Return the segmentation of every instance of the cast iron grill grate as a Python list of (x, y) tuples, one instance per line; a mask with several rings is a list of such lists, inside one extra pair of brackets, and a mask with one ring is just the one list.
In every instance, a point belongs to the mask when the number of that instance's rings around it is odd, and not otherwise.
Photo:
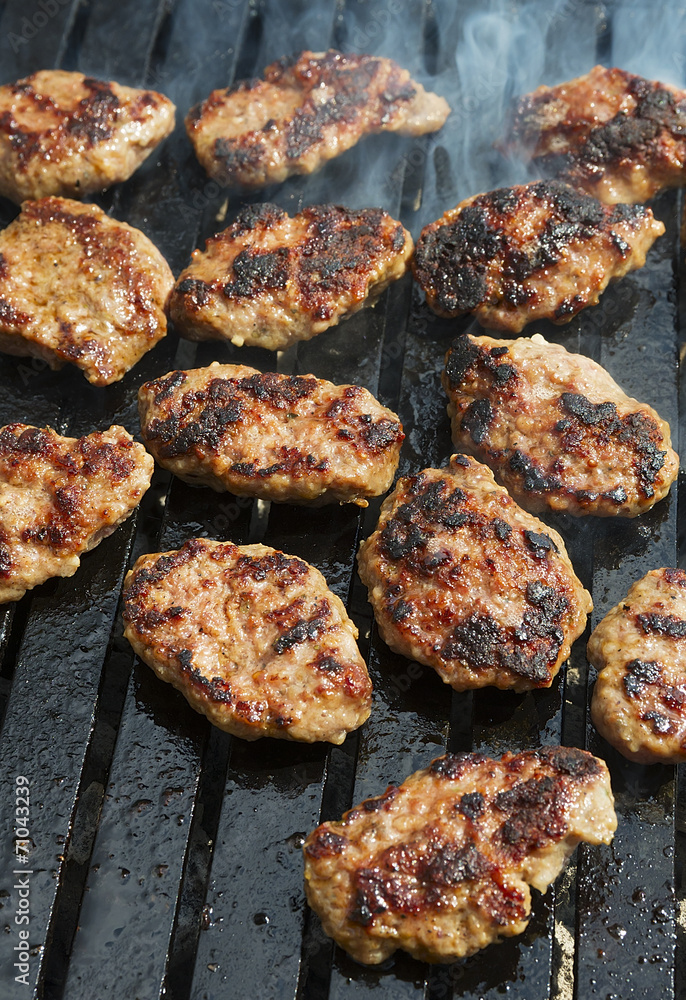
[[(447, 998), (671, 998), (683, 996), (682, 914), (683, 792), (677, 768), (631, 766), (603, 745), (585, 720), (590, 679), (582, 639), (552, 689), (521, 697), (489, 691), (454, 696), (432, 672), (393, 655), (376, 637), (353, 563), (357, 544), (374, 524), (378, 503), (365, 511), (253, 505), (157, 475), (140, 513), (86, 558), (74, 579), (50, 582), (0, 614), (0, 813), (0, 990), (3, 996), (185, 998), (440, 1000)], [(147, 232), (178, 274), (192, 250), (248, 200), (274, 200), (292, 214), (306, 204), (333, 200), (356, 207), (380, 204), (414, 231), (469, 194), (520, 178), (492, 152), (505, 97), (585, 72), (598, 60), (684, 85), (683, 9), (667, 3), (654, 12), (636, 3), (524, 0), (483, 5), (476, 0), (295, 0), (127, 0), (115, 6), (103, 0), (11, 0), (0, 7), (1, 83), (55, 65), (162, 90), (178, 104), (177, 132), (133, 179), (98, 199), (105, 209)], [(582, 848), (552, 890), (537, 899), (527, 933), (452, 967), (431, 969), (400, 954), (380, 969), (364, 969), (333, 946), (304, 905), (300, 845), (312, 826), (424, 765), (446, 748), (500, 752), (558, 742), (599, 751), (610, 763), (621, 825), (611, 848)], [(268, 543), (314, 562), (352, 610), (376, 686), (371, 721), (341, 748), (241, 742), (213, 729), (134, 658), (122, 637), (118, 605), (124, 572), (140, 552), (172, 548), (195, 534)], [(449, 99), (455, 112), (441, 134), (427, 139), (372, 138), (312, 178), (298, 178), (246, 200), (228, 196), (202, 174), (183, 135), (181, 120), (189, 105), (288, 52), (329, 46), (392, 56)], [(143, 381), (177, 367), (233, 361), (364, 384), (400, 413), (407, 432), (401, 472), (445, 462), (452, 448), (438, 375), (447, 346), (469, 324), (440, 322), (427, 311), (408, 278), (392, 287), (376, 308), (282, 355), (165, 339), (118, 385), (94, 390), (75, 372), (54, 373), (27, 359), (0, 358), (0, 425), (17, 419), (76, 435), (117, 422), (136, 432), (136, 390)], [(669, 193), (654, 206), (668, 228), (643, 269), (609, 290), (599, 305), (562, 329), (539, 325), (542, 334), (602, 361), (629, 392), (654, 404), (679, 432), (681, 320), (680, 194)], [(685, 564), (675, 489), (666, 501), (636, 521), (612, 523), (556, 517), (578, 573), (595, 598), (594, 624), (650, 567)], [(13, 834), (15, 776), (30, 781), (30, 986), (15, 983), (17, 894)], [(3, 226), (17, 209), (0, 204)]]

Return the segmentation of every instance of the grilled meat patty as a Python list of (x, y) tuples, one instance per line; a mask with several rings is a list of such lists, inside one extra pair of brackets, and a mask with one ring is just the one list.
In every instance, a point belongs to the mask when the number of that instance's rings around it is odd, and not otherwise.
[(367, 134), (389, 131), (407, 135), (420, 135), (440, 129), (450, 112), (447, 102), (412, 80), (408, 72), (389, 59), (330, 51), (320, 53), (304, 51), (295, 57), (280, 60), (266, 67), (263, 79), (243, 80), (228, 88), (213, 91), (205, 101), (190, 110), (184, 123), (200, 163), (211, 177), (222, 185), (255, 188), (284, 180), (292, 174), (308, 174), (320, 168), (324, 162), (346, 151)]
[(170, 315), (183, 335), (193, 340), (226, 339), (239, 346), (254, 345), (274, 350), (285, 348), (296, 341), (307, 340), (376, 301), (386, 287), (405, 273), (414, 246), (410, 234), (381, 209), (352, 210), (333, 205), (311, 206), (292, 218), (274, 204), (265, 203), (243, 209), (232, 225), (207, 241), (205, 251), (195, 250), (191, 264), (180, 274), (170, 301)]
[(379, 496), (391, 486), (404, 436), (398, 416), (380, 404), (367, 390), (353, 385), (338, 386), (312, 376), (295, 376), (261, 372), (245, 366), (214, 364), (206, 368), (174, 372), (143, 385), (138, 393), (143, 440), (158, 462), (189, 483), (207, 485), (218, 491), (276, 501), (317, 504), (349, 501), (366, 507), (366, 497)]
[(517, 100), (513, 109), (505, 148), (533, 158), (537, 166), (549, 173), (556, 173), (575, 187), (582, 188), (607, 203), (646, 201), (664, 188), (683, 185), (686, 181), (686, 93), (663, 83), (650, 81), (620, 69), (597, 66), (587, 74), (554, 87), (543, 86)]
[(665, 229), (648, 208), (639, 205), (605, 206), (595, 198), (554, 179), (499, 189), (467, 199), (422, 230), (412, 265), (414, 276), (424, 290), (429, 306), (441, 316), (451, 317), (472, 313), (483, 327), (518, 333), (529, 322), (545, 318), (559, 325), (568, 322), (585, 307), (596, 304), (609, 282), (643, 266), (648, 249)]
[(454, 445), (487, 463), (494, 470), (496, 478), (526, 509), (562, 511), (576, 515), (637, 516), (663, 498), (678, 475), (679, 459), (671, 447), (669, 426), (651, 407), (627, 396), (599, 364), (581, 355), (570, 354), (562, 346), (548, 343), (540, 335), (508, 341), (466, 335), (456, 340), (446, 356), (443, 384), (450, 401), (448, 406)]
[(445, 682), (457, 690), (489, 686), (519, 691), (549, 686), (576, 638), (582, 633), (593, 601), (575, 575), (560, 535), (524, 510), (494, 481), (491, 470), (470, 458), (454, 454), (447, 469), (427, 469), (418, 474), (400, 479), (383, 505), (377, 529), (359, 548), (359, 572), (367, 588), (382, 639), (396, 652), (434, 668)]
[(372, 686), (356, 643), (357, 631), (339, 598), (330, 591), (323, 576), (304, 561), (261, 544), (241, 546), (204, 539), (192, 539), (177, 551), (142, 556), (126, 577), (124, 593), (125, 634), (136, 652), (159, 676), (182, 692), (192, 707), (221, 729), (250, 741), (265, 736), (309, 742), (323, 740), (338, 744), (369, 717)]
[(153, 459), (122, 427), (117, 426), (76, 439), (59, 435), (54, 430), (16, 423), (0, 428), (0, 603), (18, 600), (28, 590), (55, 576), (69, 577), (79, 568), (81, 554), (93, 548), (130, 515), (149, 486), (153, 468)]
[(307, 839), (304, 846), (306, 891), (309, 904), (321, 918), (325, 932), (358, 961), (370, 964), (382, 963), (399, 947), (425, 962), (454, 962), (500, 939), (521, 933), (527, 926), (531, 908), (530, 885), (542, 892), (557, 876), (578, 842), (610, 843), (617, 825), (608, 770), (604, 762), (579, 749), (547, 747), (492, 759), (480, 754), (445, 755), (376, 798), (367, 799), (344, 815), (341, 821), (322, 823)]
[(175, 107), (167, 97), (153, 91), (136, 89), (61, 70), (39, 71), (22, 80), (0, 87), (0, 194), (17, 202), (54, 195), (79, 198), (125, 180), (173, 129)]
[(631, 587), (626, 597), (603, 618), (591, 635), (587, 649), (589, 661), (600, 671), (595, 687), (591, 707), (592, 720), (603, 737), (627, 758), (639, 763), (680, 763), (686, 761), (686, 574), (682, 569), (662, 568), (648, 573)]
[(0, 235), (0, 351), (14, 355), (29, 355), (43, 359), (55, 370), (70, 362), (80, 369), (91, 384), (103, 386), (118, 380), (167, 333), (165, 307), (174, 279), (165, 259), (142, 232), (107, 216), (99, 207), (65, 199), (50, 197), (24, 203), (20, 214)]

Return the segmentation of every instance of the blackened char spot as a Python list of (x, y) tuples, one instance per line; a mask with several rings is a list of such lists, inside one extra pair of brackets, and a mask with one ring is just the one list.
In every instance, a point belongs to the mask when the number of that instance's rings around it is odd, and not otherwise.
[(626, 673), (623, 679), (624, 688), (629, 697), (636, 698), (642, 694), (646, 685), (658, 683), (661, 677), (662, 671), (661, 665), (655, 661), (646, 661), (635, 659), (626, 664)]
[(530, 530), (525, 530), (523, 534), (529, 547), (537, 558), (544, 558), (546, 554), (552, 550), (559, 552), (557, 547), (550, 536), (545, 533), (537, 533)]
[(233, 280), (225, 284), (222, 291), (225, 298), (251, 298), (263, 292), (285, 288), (288, 280), (290, 249), (286, 247), (279, 247), (273, 251), (262, 251), (252, 248), (241, 251), (233, 261)]
[(559, 773), (579, 780), (600, 774), (601, 768), (597, 761), (590, 753), (571, 747), (553, 747), (545, 747), (535, 751), (536, 757), (551, 766)]
[(349, 917), (355, 923), (367, 927), (372, 924), (376, 915), (390, 910), (396, 913), (421, 913), (437, 904), (447, 888), (487, 878), (492, 874), (495, 865), (476, 849), (475, 842), (457, 843), (435, 840), (431, 840), (419, 849), (413, 844), (400, 844), (383, 852), (373, 867), (358, 870), (353, 877), (355, 892)]
[(456, 780), (463, 776), (468, 770), (483, 762), (487, 759), (485, 755), (476, 753), (465, 753), (455, 754), (447, 754), (432, 761), (429, 770), (431, 774), (450, 780)]
[(339, 855), (344, 851), (348, 843), (347, 838), (341, 835), (335, 833), (327, 829), (322, 829), (321, 832), (316, 832), (311, 841), (305, 845), (305, 852), (311, 857), (317, 859)]
[(203, 281), (199, 279), (187, 278), (178, 283), (175, 290), (176, 294), (183, 295), (185, 299), (184, 305), (187, 307), (191, 306), (197, 308), (204, 306), (208, 302), (209, 298), (208, 290), (209, 286)]
[(467, 408), (462, 419), (462, 429), (470, 435), (475, 444), (481, 444), (488, 433), (488, 429), (494, 418), (495, 412), (490, 402), (486, 399), (476, 399)]
[(480, 815), (483, 811), (485, 806), (485, 800), (483, 795), (479, 791), (466, 793), (461, 796), (458, 806), (459, 812), (469, 819), (473, 819)]
[(651, 722), (653, 731), (657, 735), (665, 735), (671, 731), (672, 725), (668, 717), (656, 711), (650, 711), (640, 715), (643, 721)]
[(637, 614), (636, 618), (645, 634), (657, 634), (671, 638), (678, 639), (686, 637), (686, 621), (678, 618), (672, 615), (662, 615), (655, 613), (649, 613), (647, 614)]
[(548, 492), (561, 489), (562, 484), (558, 478), (552, 475), (548, 475), (535, 464), (529, 457), (519, 450), (515, 450), (509, 462), (510, 470), (522, 476), (522, 488), (528, 492)]
[(154, 389), (154, 400), (155, 404), (159, 404), (173, 394), (174, 390), (182, 385), (187, 379), (187, 373), (184, 371), (176, 371), (171, 373), (166, 377), (147, 384), (144, 388)]
[(387, 418), (374, 421), (366, 414), (362, 419), (363, 423), (361, 433), (361, 437), (371, 452), (378, 454), (388, 448), (393, 446), (403, 439), (402, 429), (400, 423)]
[(281, 635), (272, 645), (277, 654), (281, 654), (290, 649), (295, 645), (315, 639), (327, 628), (327, 618), (324, 613), (309, 620), (301, 619)]
[(463, 336), (455, 340), (447, 356), (445, 370), (451, 388), (459, 387), (467, 374), (478, 360), (481, 352), (479, 347), (468, 336)]

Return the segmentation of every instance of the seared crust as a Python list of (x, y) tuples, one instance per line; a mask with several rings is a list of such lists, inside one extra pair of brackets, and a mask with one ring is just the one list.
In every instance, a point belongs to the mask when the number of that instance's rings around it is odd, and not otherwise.
[(557, 876), (578, 842), (610, 843), (617, 824), (607, 767), (604, 762), (579, 749), (547, 747), (493, 760), (481, 754), (445, 755), (377, 798), (368, 799), (344, 815), (342, 821), (324, 823), (311, 834), (304, 845), (306, 890), (309, 904), (321, 918), (325, 931), (358, 961), (377, 965), (400, 947), (424, 962), (454, 962), (499, 939), (521, 933), (528, 923), (531, 904), (529, 884), (542, 892)]
[(214, 363), (207, 368), (174, 372), (143, 385), (138, 394), (143, 440), (158, 462), (191, 484), (205, 484), (218, 491), (276, 501), (319, 505), (334, 502), (352, 502), (366, 507), (366, 497), (382, 495), (391, 485), (404, 435), (397, 415), (381, 405), (367, 390), (353, 385), (338, 386), (310, 375), (298, 376), (263, 373), (248, 367)]
[(573, 185), (584, 189), (606, 203), (646, 201), (665, 187), (680, 186), (686, 182), (686, 93), (668, 85), (648, 80), (619, 69), (597, 66), (586, 75), (552, 88), (543, 86), (519, 99), (514, 106), (506, 148), (531, 156), (546, 172), (554, 172)]
[(136, 89), (87, 77), (80, 73), (49, 70), (35, 73), (25, 79), (0, 87), (0, 193), (17, 202), (54, 195), (79, 198), (125, 180), (173, 129), (175, 107), (167, 97), (154, 91)]
[(195, 538), (176, 551), (142, 556), (126, 577), (124, 593), (125, 634), (136, 652), (159, 676), (182, 692), (191, 706), (220, 728), (250, 741), (265, 736), (310, 742), (324, 740), (338, 744), (369, 717), (372, 685), (355, 641), (358, 633), (339, 598), (329, 590), (321, 573), (303, 561), (263, 545), (242, 546)]
[(562, 346), (547, 343), (540, 335), (509, 341), (467, 335), (456, 340), (448, 352), (442, 380), (449, 399), (453, 444), (490, 465), (497, 479), (526, 509), (563, 511), (574, 515), (637, 516), (665, 497), (678, 474), (679, 460), (671, 445), (669, 425), (649, 406), (627, 396), (599, 364), (581, 355), (570, 354)]
[(51, 429), (16, 423), (0, 428), (0, 603), (18, 600), (28, 590), (55, 576), (71, 577), (79, 567), (81, 554), (93, 548), (131, 514), (149, 486), (154, 460), (122, 427), (117, 426), (76, 439), (59, 435)]
[(244, 208), (230, 227), (207, 241), (205, 251), (194, 250), (191, 264), (180, 274), (170, 301), (170, 315), (183, 335), (193, 340), (226, 339), (239, 346), (246, 344), (277, 350), (299, 340), (307, 340), (374, 302), (390, 283), (404, 275), (414, 246), (410, 233), (381, 209), (352, 210), (336, 205), (311, 206), (292, 218), (275, 205), (267, 203)]
[(174, 278), (164, 258), (143, 233), (106, 215), (99, 207), (61, 198), (46, 198), (23, 204), (21, 213), (0, 235), (0, 350), (13, 355), (29, 355), (43, 359), (56, 370), (68, 362), (81, 369), (89, 382), (100, 387), (118, 380), (167, 333), (165, 307)]
[(330, 51), (320, 53), (304, 51), (294, 58), (280, 60), (266, 67), (263, 79), (242, 80), (230, 88), (213, 91), (205, 101), (190, 110), (184, 124), (197, 156), (207, 173), (222, 185), (256, 188), (280, 181), (293, 174), (308, 174), (320, 168), (324, 162), (354, 146), (365, 134), (387, 131), (418, 136), (441, 128), (450, 111), (446, 101), (413, 81), (407, 71), (388, 59)]
[(593, 722), (603, 737), (627, 758), (639, 763), (680, 763), (686, 761), (686, 574), (682, 569), (662, 568), (650, 572), (631, 586), (626, 598), (609, 612), (592, 633), (587, 648), (588, 659), (601, 672), (595, 686), (591, 708)]
[(608, 283), (644, 265), (646, 253), (656, 238), (666, 230), (647, 207), (635, 205), (609, 207), (559, 181), (541, 181), (500, 189), (467, 199), (422, 230), (412, 265), (415, 277), (425, 292), (429, 306), (440, 315), (450, 317), (472, 312), (482, 326), (517, 333), (530, 321), (545, 318), (557, 324), (567, 323), (585, 307), (596, 304)]
[(359, 572), (368, 592), (382, 639), (395, 651), (434, 668), (456, 691), (489, 686), (519, 691), (549, 686), (576, 638), (582, 633), (593, 601), (575, 575), (559, 534), (517, 506), (504, 489), (496, 485), (491, 470), (468, 457), (453, 455), (448, 469), (427, 469), (417, 475), (401, 479), (383, 505), (377, 530), (359, 547)]

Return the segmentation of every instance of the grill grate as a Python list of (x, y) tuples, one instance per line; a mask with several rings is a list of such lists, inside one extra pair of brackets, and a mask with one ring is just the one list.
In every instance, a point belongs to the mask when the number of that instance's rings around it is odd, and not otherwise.
[[(364, 591), (354, 574), (356, 544), (372, 529), (379, 509), (302, 509), (248, 503), (174, 481), (159, 470), (138, 514), (87, 557), (74, 579), (50, 581), (15, 606), (0, 609), (0, 926), (1, 995), (75, 999), (90, 997), (340, 1000), (422, 1000), (644, 998), (683, 996), (683, 781), (677, 768), (630, 765), (600, 741), (585, 717), (591, 682), (582, 639), (551, 689), (522, 696), (491, 691), (455, 695), (429, 670), (395, 656), (376, 637)], [(597, 60), (684, 85), (683, 7), (667, 3), (650, 12), (639, 3), (525, 0), (484, 4), (446, 0), (202, 0), (126, 0), (114, 7), (104, 0), (8, 0), (0, 9), (2, 83), (41, 68), (60, 66), (159, 89), (176, 101), (180, 116), (213, 88), (258, 72), (270, 60), (301, 49), (335, 47), (392, 56), (448, 98), (455, 112), (441, 134), (426, 139), (372, 138), (310, 178), (298, 178), (246, 200), (228, 196), (203, 175), (180, 128), (132, 180), (99, 198), (101, 207), (147, 232), (178, 274), (192, 251), (248, 201), (274, 200), (289, 212), (330, 199), (355, 207), (381, 205), (414, 231), (465, 196), (520, 178), (491, 151), (508, 95), (587, 71)], [(501, 752), (561, 741), (600, 753), (610, 764), (621, 826), (611, 847), (582, 847), (555, 886), (536, 899), (528, 932), (454, 966), (431, 969), (399, 953), (380, 969), (364, 969), (334, 947), (304, 903), (300, 845), (311, 828), (422, 766), (445, 749)], [(123, 574), (138, 553), (176, 547), (195, 534), (240, 542), (260, 540), (313, 561), (352, 610), (375, 687), (374, 712), (365, 727), (339, 747), (241, 742), (213, 729), (134, 657), (123, 639), (118, 606)], [(136, 431), (136, 390), (143, 381), (175, 368), (226, 360), (364, 385), (401, 414), (407, 435), (400, 472), (445, 462), (452, 449), (439, 374), (446, 347), (469, 324), (442, 322), (428, 312), (408, 279), (393, 285), (375, 309), (283, 354), (165, 339), (120, 384), (92, 389), (75, 370), (53, 374), (39, 362), (0, 357), (0, 424), (18, 419), (78, 435), (116, 421)], [(600, 304), (562, 329), (538, 324), (543, 335), (603, 362), (626, 390), (658, 407), (678, 438), (681, 392), (677, 366), (684, 312), (678, 225), (683, 196), (674, 192), (656, 199), (655, 211), (668, 227), (643, 269), (608, 290)], [(686, 544), (677, 530), (677, 490), (638, 521), (616, 522), (549, 518), (565, 539), (578, 574), (595, 597), (594, 625), (647, 569), (684, 562)], [(30, 780), (30, 989), (15, 982), (17, 895), (13, 838), (15, 776)], [(17, 210), (2, 202), (0, 224), (7, 225)]]

